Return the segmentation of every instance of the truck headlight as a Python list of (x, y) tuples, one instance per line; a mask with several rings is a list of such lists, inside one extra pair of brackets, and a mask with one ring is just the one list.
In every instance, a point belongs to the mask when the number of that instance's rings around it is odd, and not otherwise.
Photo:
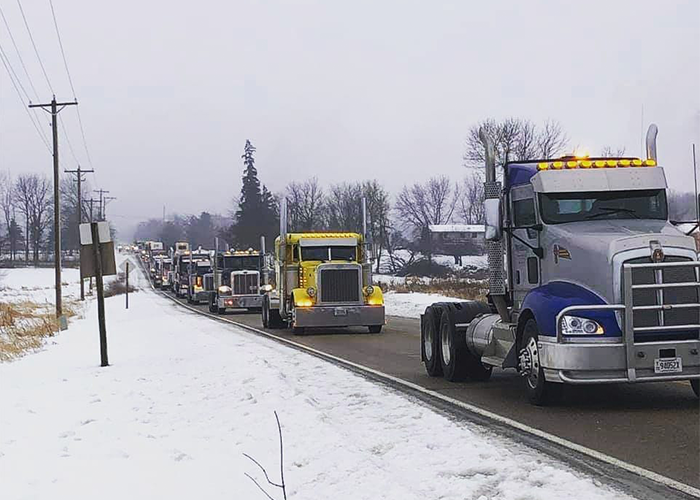
[(232, 289), (228, 286), (223, 285), (218, 288), (218, 293), (221, 295), (227, 295), (232, 293)]
[(604, 334), (604, 329), (600, 324), (593, 320), (576, 316), (564, 315), (561, 320), (562, 335), (600, 335)]
[(372, 285), (368, 285), (370, 286), (365, 287), (364, 292), (366, 296), (371, 296), (374, 292), (374, 288)]
[(314, 287), (310, 287), (308, 288), (307, 289), (307, 294), (310, 296), (308, 297), (313, 297), (316, 295), (316, 291)]
[(268, 284), (267, 284), (260, 286), (260, 290), (264, 292), (268, 292), (272, 290), (273, 289), (272, 285)]

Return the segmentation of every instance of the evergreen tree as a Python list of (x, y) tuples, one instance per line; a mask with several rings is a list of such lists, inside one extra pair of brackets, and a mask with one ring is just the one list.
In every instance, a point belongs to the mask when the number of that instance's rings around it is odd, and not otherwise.
[(262, 234), (269, 241), (277, 235), (277, 225), (278, 217), (275, 198), (269, 190), (259, 182), (254, 155), (256, 148), (247, 139), (242, 157), (244, 165), (241, 193), (238, 203), (238, 208), (235, 214), (235, 221), (232, 227), (230, 236), (237, 248), (242, 249), (259, 247), (259, 239)]

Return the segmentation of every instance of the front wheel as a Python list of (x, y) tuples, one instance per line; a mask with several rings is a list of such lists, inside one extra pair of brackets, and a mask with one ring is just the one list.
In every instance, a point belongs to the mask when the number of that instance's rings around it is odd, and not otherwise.
[(538, 334), (539, 334), (537, 325), (534, 319), (529, 319), (525, 325), (519, 355), (519, 369), (521, 374), (524, 378), (526, 391), (530, 403), (539, 406), (543, 406), (554, 402), (561, 396), (562, 385), (546, 381), (539, 357)]

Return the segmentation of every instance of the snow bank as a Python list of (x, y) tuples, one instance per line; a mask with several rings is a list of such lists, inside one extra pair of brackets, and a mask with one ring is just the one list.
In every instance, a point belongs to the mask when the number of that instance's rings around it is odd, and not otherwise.
[(255, 499), (264, 497), (243, 474), (247, 472), (262, 481), (261, 472), (241, 455), (247, 452), (267, 467), (274, 481), (278, 479), (278, 444), (273, 411), (277, 409), (283, 426), (286, 480), (290, 499), (496, 499), (620, 499), (629, 498), (547, 457), (471, 424), (451, 420), (412, 399), (323, 361), (235, 328), (189, 313), (153, 293), (134, 293), (127, 312), (122, 295), (107, 300), (107, 326), (112, 367), (100, 368), (95, 303), (86, 316), (54, 339), (48, 349), (0, 367), (0, 471), (3, 498), (138, 499)]
[[(53, 304), (55, 300), (54, 281), (54, 268), (33, 268), (24, 268), (1, 269), (0, 288), (0, 302), (17, 302), (30, 301), (38, 304), (49, 303)], [(78, 269), (70, 268), (64, 268), (62, 271), (63, 297), (67, 299), (74, 299), (79, 298), (79, 291), (80, 273)]]
[(384, 294), (386, 314), (390, 316), (397, 316), (411, 318), (419, 318), (428, 306), (436, 302), (456, 302), (463, 299), (450, 298), (439, 294), (421, 293), (404, 293), (388, 292)]

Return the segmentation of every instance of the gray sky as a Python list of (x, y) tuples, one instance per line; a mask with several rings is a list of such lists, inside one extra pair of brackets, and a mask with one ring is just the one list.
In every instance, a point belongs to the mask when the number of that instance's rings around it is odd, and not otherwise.
[[(257, 164), (261, 180), (276, 192), (292, 179), (316, 176), (324, 183), (375, 177), (394, 193), (404, 185), (439, 174), (461, 179), (466, 173), (461, 161), (467, 127), (483, 118), (517, 116), (540, 122), (550, 118), (560, 121), (574, 146), (581, 145), (596, 153), (602, 146), (625, 147), (628, 155), (641, 155), (641, 112), (644, 108), (644, 130), (651, 121), (659, 124), (659, 156), (673, 188), (692, 188), (690, 143), (700, 143), (700, 0), (472, 1), (293, 1), (53, 0), (81, 111), (96, 177), (90, 181), (119, 198), (107, 208), (115, 223), (125, 231), (142, 219), (162, 214), (162, 207), (181, 212), (225, 212), (240, 188), (242, 147), (247, 138), (258, 148)], [(50, 172), (51, 159), (20, 104), (3, 68), (0, 72), (0, 170)], [(72, 98), (55, 34), (48, 0), (23, 0), (22, 4), (58, 99)], [(43, 100), (51, 99), (15, 0), (0, 1), (34, 83)], [(66, 109), (63, 116), (75, 154), (83, 166), (88, 166), (74, 109)], [(0, 24), (0, 43), (28, 88), (5, 27)], [(63, 139), (61, 158), (67, 169), (77, 164)]]

